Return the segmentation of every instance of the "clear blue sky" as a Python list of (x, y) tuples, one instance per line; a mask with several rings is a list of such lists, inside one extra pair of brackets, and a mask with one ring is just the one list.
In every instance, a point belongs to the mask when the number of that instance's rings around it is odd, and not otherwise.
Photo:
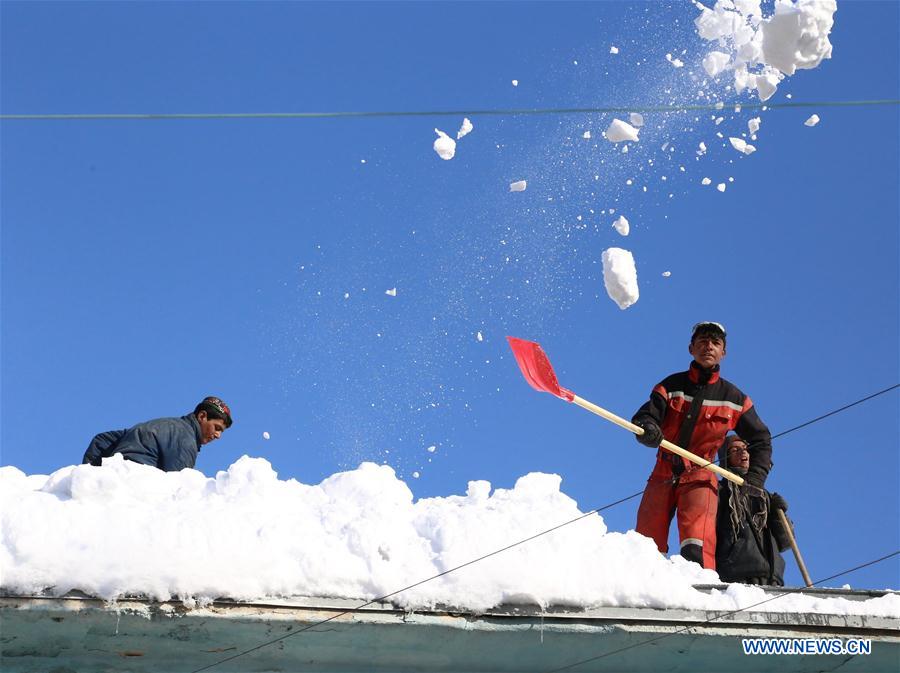
[[(470, 116), (475, 126), (449, 163), (431, 150), (434, 126), (454, 134), (462, 116), (349, 119), (168, 121), (2, 121), (2, 464), (41, 474), (78, 461), (93, 433), (188, 411), (203, 395), (218, 394), (232, 406), (236, 422), (222, 440), (202, 450), (197, 467), (210, 476), (245, 453), (269, 459), (281, 476), (311, 483), (368, 459), (393, 465), (419, 497), (463, 493), (469, 479), (486, 479), (504, 488), (529, 471), (556, 472), (584, 511), (642, 490), (654, 455), (612, 424), (527, 388), (507, 350), (507, 333), (543, 343), (565, 387), (628, 418), (663, 376), (687, 367), (690, 325), (701, 319), (723, 321), (731, 335), (722, 374), (751, 395), (774, 434), (898, 382), (898, 145), (898, 107), (823, 107), (764, 111), (755, 155), (744, 157), (714, 135), (739, 135), (755, 112), (728, 107), (716, 127), (709, 111), (647, 115), (640, 142), (625, 156), (599, 137), (613, 115)], [(2, 113), (125, 113), (440, 110), (658, 105), (696, 102), (689, 74), (705, 51), (691, 25), (697, 11), (688, 3), (2, 3)], [(895, 391), (776, 441), (769, 487), (786, 497), (811, 574), (821, 578), (900, 548), (898, 395)], [(898, 2), (840, 2), (833, 34), (834, 58), (785, 82), (771, 102), (898, 98)], [(636, 257), (642, 298), (622, 312), (604, 292), (600, 254), (609, 246), (627, 247)], [(831, 584), (873, 588), (900, 586), (895, 559)], [(613, 530), (633, 528), (637, 498), (603, 514)], [(632, 221), (628, 239), (615, 234), (609, 207)], [(684, 51), (685, 69), (672, 68), (664, 54)], [(713, 90), (727, 102), (755, 102), (717, 87)], [(527, 192), (508, 194), (509, 181), (528, 179)], [(814, 129), (802, 125), (812, 111), (823, 119)], [(700, 140), (711, 149), (699, 162), (694, 153)], [(790, 558), (788, 582), (801, 580)], [(723, 195), (713, 185), (734, 176)]]

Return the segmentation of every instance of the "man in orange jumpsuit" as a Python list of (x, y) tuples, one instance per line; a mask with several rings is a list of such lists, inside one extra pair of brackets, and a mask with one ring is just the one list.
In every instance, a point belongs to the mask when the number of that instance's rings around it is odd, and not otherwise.
[[(750, 398), (719, 375), (719, 365), (726, 353), (726, 331), (720, 323), (702, 322), (694, 326), (688, 351), (693, 357), (689, 370), (670, 375), (654, 387), (648, 400), (633, 417), (632, 422), (644, 429), (644, 434), (636, 437), (640, 443), (655, 449), (665, 439), (713, 463), (727, 433), (733, 429), (747, 442), (751, 462), (744, 480), (751, 486), (762, 489), (771, 466), (771, 434), (759, 417)], [(654, 539), (661, 553), (668, 552), (668, 535), (671, 521), (676, 512), (682, 556), (707, 568), (715, 569), (717, 483), (714, 473), (663, 449), (659, 449), (655, 466), (648, 480), (638, 512), (636, 531)]]

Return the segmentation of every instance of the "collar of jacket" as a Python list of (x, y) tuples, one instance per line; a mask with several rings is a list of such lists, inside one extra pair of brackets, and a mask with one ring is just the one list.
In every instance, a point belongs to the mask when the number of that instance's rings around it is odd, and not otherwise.
[(718, 364), (708, 369), (701, 366), (695, 361), (692, 361), (688, 372), (689, 379), (694, 383), (703, 384), (714, 383), (719, 380), (719, 372), (720, 368)]
[(194, 430), (197, 444), (197, 448), (198, 454), (202, 447), (202, 437), (200, 425), (195, 415), (192, 413), (182, 417), (189, 422)]

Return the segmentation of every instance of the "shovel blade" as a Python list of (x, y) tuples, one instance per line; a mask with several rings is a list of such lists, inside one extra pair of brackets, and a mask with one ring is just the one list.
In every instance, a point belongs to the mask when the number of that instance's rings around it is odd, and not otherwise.
[(571, 402), (574, 398), (574, 394), (560, 386), (554, 371), (546, 355), (538, 343), (508, 336), (508, 341), (516, 360), (525, 379), (536, 390), (550, 393), (560, 398)]

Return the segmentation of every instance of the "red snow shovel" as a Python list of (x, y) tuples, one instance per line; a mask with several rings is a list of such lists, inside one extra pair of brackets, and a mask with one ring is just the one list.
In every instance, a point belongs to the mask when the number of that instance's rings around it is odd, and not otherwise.
[[(637, 435), (645, 433), (643, 429), (606, 410), (579, 397), (572, 392), (560, 386), (548, 358), (538, 343), (511, 337), (507, 337), (516, 360), (527, 382), (538, 391), (547, 392), (596, 414)], [(667, 441), (663, 440), (659, 446), (709, 470), (739, 485), (745, 484), (743, 478)]]

